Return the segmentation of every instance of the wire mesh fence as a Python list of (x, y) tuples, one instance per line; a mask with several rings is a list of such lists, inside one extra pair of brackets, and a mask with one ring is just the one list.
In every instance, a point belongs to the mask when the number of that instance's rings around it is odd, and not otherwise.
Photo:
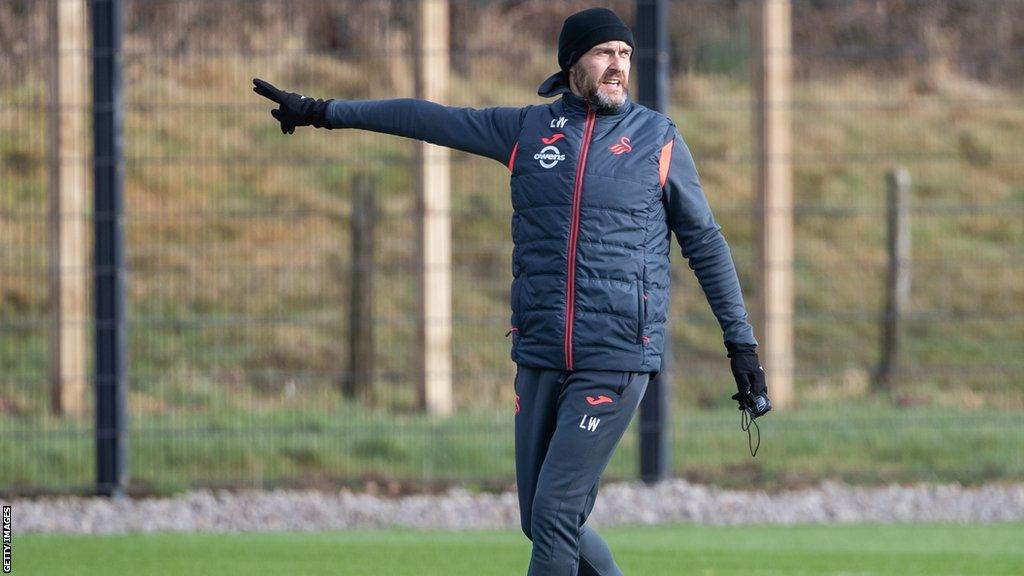
[[(415, 97), (415, 1), (126, 0), (123, 50), (129, 469), (132, 486), (141, 491), (204, 485), (249, 486), (338, 483), (378, 477), (413, 482), (469, 481), (508, 484), (513, 481), (511, 341), (507, 340), (511, 252), (508, 171), (488, 160), (453, 151), (451, 158), (453, 418), (422, 415), (418, 407), (420, 316), (415, 142), (365, 131), (303, 129), (284, 137), (249, 80), (264, 77), (283, 88), (326, 99)], [(760, 457), (752, 461), (729, 399), (733, 385), (716, 320), (676, 247), (671, 307), (673, 473), (723, 483), (802, 481), (835, 476), (862, 481), (929, 479), (969, 481), (1020, 477), (1024, 469), (1024, 261), (1024, 97), (1020, 91), (1024, 2), (793, 1), (795, 82), (792, 102), (795, 252), (796, 407), (767, 418)], [(59, 157), (54, 148), (56, 34), (52, 2), (0, 1), (0, 491), (86, 490), (95, 477), (91, 391), (79, 415), (53, 413), (55, 271), (53, 188), (56, 163), (88, 185), (91, 160), (87, 141), (77, 157)], [(671, 115), (693, 151), (706, 194), (732, 250), (749, 308), (762, 297), (757, 275), (758, 227), (749, 3), (678, 0), (670, 4)], [(481, 107), (537, 103), (536, 86), (555, 69), (558, 27), (581, 3), (451, 1), (450, 105)], [(901, 165), (911, 172), (912, 285), (893, 391), (874, 394), (871, 378), (879, 360), (886, 277), (886, 173)], [(354, 311), (370, 318), (372, 356), (363, 398), (349, 398)], [(610, 466), (608, 477), (634, 477), (637, 439), (631, 431)], [(86, 262), (59, 270), (91, 302), (92, 270)], [(354, 235), (361, 180), (376, 215)], [(83, 211), (59, 216), (81, 222), (81, 245), (91, 247), (91, 203)], [(88, 124), (92, 107), (84, 100), (59, 111)], [(370, 299), (354, 299), (355, 285), (372, 273)], [(63, 320), (89, 335), (94, 326), (86, 314)], [(634, 2), (610, 2), (627, 22), (633, 22)], [(91, 344), (86, 337), (83, 380), (91, 388)], [(360, 261), (369, 237), (373, 258)]]

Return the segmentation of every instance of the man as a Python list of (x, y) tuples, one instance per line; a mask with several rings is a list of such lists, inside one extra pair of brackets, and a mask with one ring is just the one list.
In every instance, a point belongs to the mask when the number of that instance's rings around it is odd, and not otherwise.
[(367, 101), (316, 100), (279, 90), (256, 78), (254, 90), (281, 105), (271, 113), (288, 135), (298, 126), (365, 129), (418, 139), (491, 158), (506, 165), (510, 172), (513, 209), (512, 356), (518, 367), (515, 383), (515, 453), (522, 530), (533, 543), (529, 575), (622, 575), (602, 537), (585, 523), (594, 505), (600, 478), (652, 379), (660, 369), (667, 317), (670, 235), (673, 231), (721, 326), (739, 392), (732, 397), (754, 416), (768, 411), (753, 401), (767, 398), (766, 385), (730, 251), (706, 202), (690, 152), (669, 117), (629, 101), (628, 90), (634, 39), (630, 29), (610, 10), (595, 7), (569, 16), (559, 34), (558, 71), (539, 87), (539, 96), (562, 96), (553, 103), (514, 108), (455, 108), (415, 99)]

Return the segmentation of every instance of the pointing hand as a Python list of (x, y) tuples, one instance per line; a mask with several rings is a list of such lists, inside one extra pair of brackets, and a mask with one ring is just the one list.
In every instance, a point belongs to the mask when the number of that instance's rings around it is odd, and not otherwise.
[(253, 78), (253, 91), (279, 104), (279, 108), (271, 110), (271, 115), (279, 122), (283, 134), (293, 134), (296, 126), (313, 126), (319, 128), (327, 128), (326, 112), (328, 103), (333, 100), (313, 99), (302, 95), (281, 90), (261, 79)]

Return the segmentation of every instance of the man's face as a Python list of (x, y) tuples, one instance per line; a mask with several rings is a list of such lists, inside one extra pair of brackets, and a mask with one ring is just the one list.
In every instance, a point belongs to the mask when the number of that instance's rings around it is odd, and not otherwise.
[(569, 69), (570, 87), (575, 94), (586, 98), (601, 111), (615, 112), (624, 103), (628, 89), (628, 81), (631, 62), (632, 48), (624, 41), (610, 41), (594, 46)]

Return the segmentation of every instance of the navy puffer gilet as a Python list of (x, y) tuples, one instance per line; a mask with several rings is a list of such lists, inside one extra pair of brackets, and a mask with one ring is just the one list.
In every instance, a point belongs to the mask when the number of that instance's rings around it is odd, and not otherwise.
[(632, 102), (615, 114), (599, 114), (583, 99), (568, 93), (550, 106), (532, 106), (526, 114), (512, 166), (511, 182), (513, 255), (512, 262), (512, 359), (524, 365), (571, 370), (581, 368), (652, 372), (660, 369), (667, 316), (670, 236), (661, 191), (659, 160), (671, 124), (666, 118)]

